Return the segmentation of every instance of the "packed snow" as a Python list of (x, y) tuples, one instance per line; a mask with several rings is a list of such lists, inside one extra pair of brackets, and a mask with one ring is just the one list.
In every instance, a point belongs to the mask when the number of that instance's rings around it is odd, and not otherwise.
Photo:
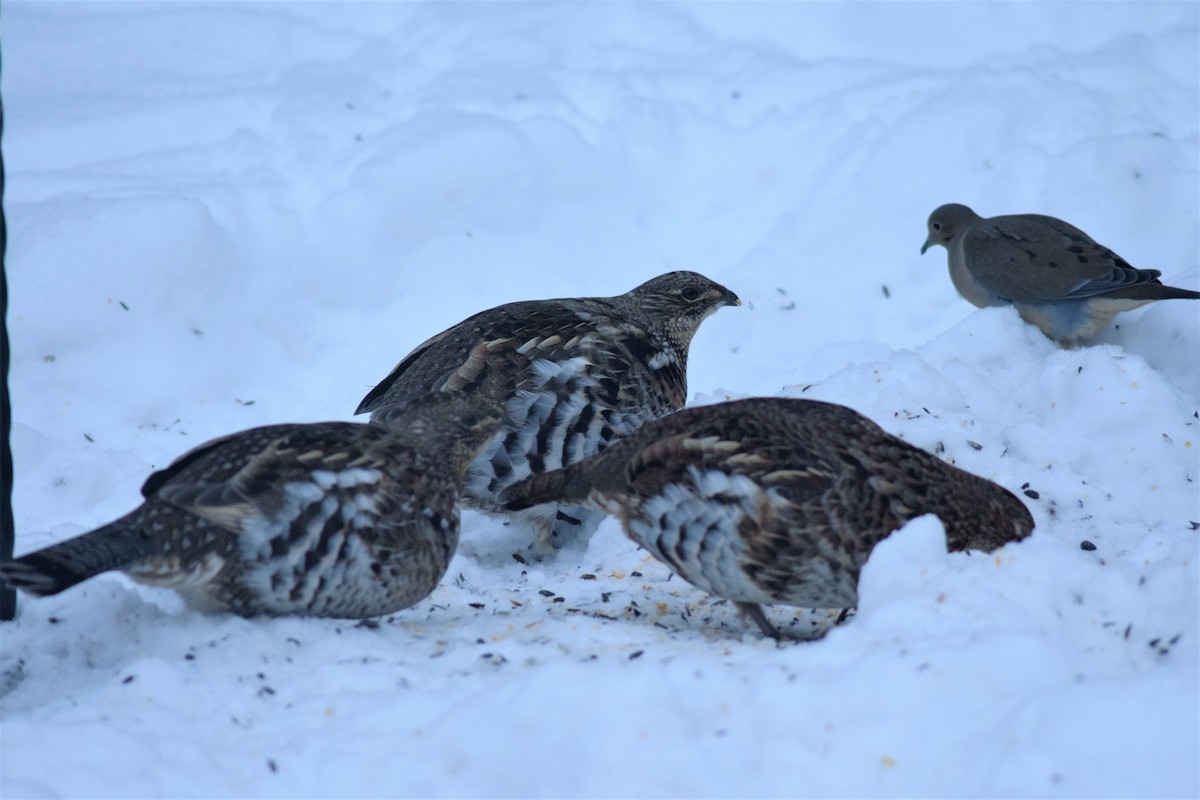
[(919, 256), (927, 214), (943, 202), (965, 202), (983, 215), (1034, 212), (1062, 217), (1173, 286), (1200, 289), (1200, 6), (1195, 3), (9, 3), (1, 18), (18, 554), (79, 534), (135, 507), (145, 475), (205, 439), (261, 424), (350, 418), (358, 400), (418, 342), (481, 309), (517, 299), (616, 294), (669, 269), (694, 269), (731, 287), (745, 302), (706, 321), (690, 351), (691, 404), (761, 394), (848, 404), (903, 438), (1014, 491), (1037, 519), (1033, 536), (992, 554), (947, 554), (937, 520), (920, 518), (877, 547), (862, 575), (858, 613), (836, 627), (829, 612), (770, 607), (767, 616), (803, 641), (767, 641), (731, 607), (675, 578), (607, 520), (590, 540), (528, 563), (530, 533), (468, 511), (461, 546), (442, 585), (420, 605), (372, 623), (202, 615), (172, 595), (110, 573), (50, 599), (21, 598), (18, 620), (0, 625), (0, 796), (12, 797), (631, 796), (858, 796), (1195, 797), (1200, 795), (1200, 417), (1200, 302), (1169, 300), (1123, 315), (1090, 346), (1063, 351), (1007, 308), (976, 310), (953, 292), (941, 248)]

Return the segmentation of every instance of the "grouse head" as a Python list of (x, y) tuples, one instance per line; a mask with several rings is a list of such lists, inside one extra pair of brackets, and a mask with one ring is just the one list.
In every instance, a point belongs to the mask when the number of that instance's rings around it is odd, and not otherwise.
[(697, 273), (689, 271), (675, 271), (658, 276), (640, 285), (622, 297), (625, 301), (649, 320), (650, 326), (667, 339), (682, 353), (686, 352), (694, 335), (702, 322), (722, 307), (742, 305), (739, 297), (727, 288)]

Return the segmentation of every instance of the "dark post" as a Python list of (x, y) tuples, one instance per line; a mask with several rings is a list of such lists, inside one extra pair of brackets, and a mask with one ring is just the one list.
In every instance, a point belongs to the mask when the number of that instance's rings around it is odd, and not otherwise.
[[(7, 247), (7, 231), (3, 205), (5, 184), (5, 176), (2, 147), (0, 147), (0, 333), (0, 385), (4, 389), (0, 394), (0, 560), (10, 560), (14, 551), (14, 527), (12, 505), (13, 468), (10, 442), (11, 422), (11, 408), (8, 380), (10, 353), (7, 325), (7, 282), (5, 268), (5, 259)], [(6, 586), (0, 586), (0, 621), (13, 620), (16, 610), (15, 591)], [(2, 145), (4, 117), (2, 99), (0, 99), (0, 145)]]

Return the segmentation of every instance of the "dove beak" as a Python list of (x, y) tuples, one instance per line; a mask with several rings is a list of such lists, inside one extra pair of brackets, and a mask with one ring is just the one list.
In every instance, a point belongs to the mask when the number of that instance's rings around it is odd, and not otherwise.
[(935, 244), (931, 240), (927, 238), (927, 239), (922, 246), (920, 250), (920, 254), (924, 255), (928, 248)]

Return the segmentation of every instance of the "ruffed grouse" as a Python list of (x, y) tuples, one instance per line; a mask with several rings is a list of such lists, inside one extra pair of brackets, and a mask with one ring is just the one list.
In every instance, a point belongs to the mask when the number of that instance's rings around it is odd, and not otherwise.
[(456, 501), (463, 474), (477, 452), (501, 430), (501, 411), (478, 398), (441, 394), (418, 399), (397, 411), (390, 427), (339, 422), (259, 427), (207, 442), (149, 477), (141, 490), (146, 501), (135, 511), (101, 528), (0, 565), (0, 579), (36, 595), (54, 594), (105, 571), (122, 570), (138, 582), (174, 589), (196, 608), (244, 615), (293, 615), (356, 618), (386, 614), (418, 603), (436, 587), (458, 545), (459, 519)]
[[(507, 417), (507, 433), (479, 455), (470, 470), (464, 488), (463, 502), (482, 510), (496, 513), (498, 493), (519, 480), (580, 461), (651, 420), (682, 407), (687, 399), (687, 361), (690, 342), (703, 320), (723, 306), (741, 305), (735, 293), (695, 272), (679, 271), (661, 275), (620, 296), (542, 300), (510, 303), (478, 313), (416, 347), (360, 404), (356, 413), (372, 412), (374, 422), (389, 423), (395, 405), (431, 391), (457, 391), (485, 397), (504, 407)], [(593, 530), (603, 514), (570, 508), (537, 510), (522, 517), (536, 530), (538, 551), (546, 554), (556, 541)]]
[(942, 519), (950, 550), (991, 550), (1029, 535), (1034, 523), (1026, 507), (1004, 488), (952, 466), (889, 434), (850, 408), (822, 402), (776, 398), (757, 398), (686, 409), (649, 423), (592, 458), (513, 486), (503, 495), (507, 508), (522, 509), (541, 503), (575, 503), (605, 510), (617, 516), (629, 536), (686, 580), (709, 593), (730, 599), (768, 635), (779, 636), (758, 604), (773, 603), (804, 607), (849, 608), (856, 604), (858, 575), (874, 545), (911, 519), (930, 512)]

